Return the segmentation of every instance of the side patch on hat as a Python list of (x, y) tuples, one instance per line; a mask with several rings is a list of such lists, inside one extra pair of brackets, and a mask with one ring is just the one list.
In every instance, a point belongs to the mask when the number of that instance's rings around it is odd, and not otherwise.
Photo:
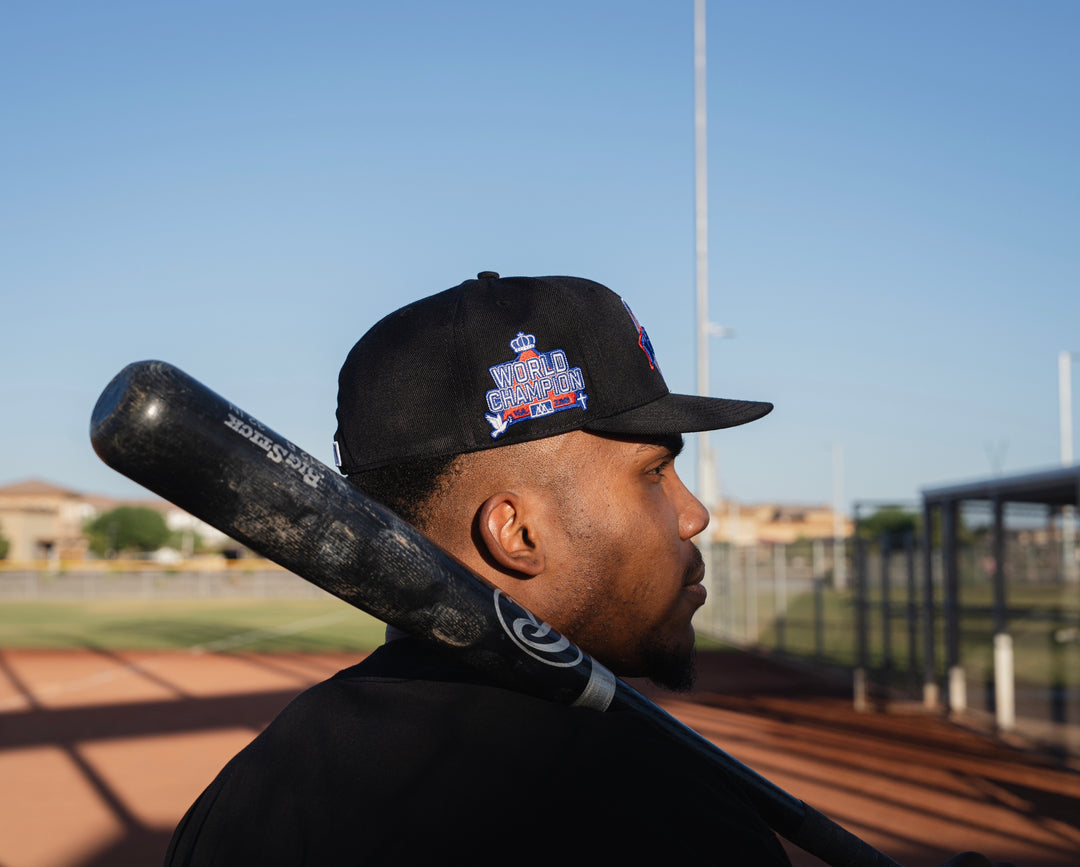
[(620, 299), (623, 305), (630, 317), (638, 333), (638, 345), (646, 355), (649, 361), (650, 369), (659, 370), (654, 350), (646, 331), (640, 323), (628, 304), (624, 299)]
[(536, 352), (536, 336), (519, 332), (509, 344), (516, 354), (515, 359), (489, 367), (489, 371), (496, 386), (485, 394), (488, 411), (484, 416), (492, 427), (491, 436), (495, 439), (516, 423), (575, 408), (586, 410), (588, 398), (581, 369), (570, 365), (564, 350), (556, 349), (545, 352)]

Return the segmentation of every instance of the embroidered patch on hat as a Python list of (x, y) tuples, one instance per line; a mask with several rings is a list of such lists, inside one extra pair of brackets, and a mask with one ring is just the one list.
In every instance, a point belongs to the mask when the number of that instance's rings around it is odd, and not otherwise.
[(659, 370), (655, 354), (650, 340), (645, 330), (636, 317), (629, 305), (624, 299), (620, 299), (625, 309), (629, 315), (638, 333), (638, 345), (646, 355), (649, 361), (650, 369), (654, 369)]
[(508, 343), (517, 355), (514, 359), (490, 367), (489, 371), (496, 386), (485, 395), (488, 411), (484, 416), (492, 427), (491, 436), (495, 439), (516, 423), (576, 408), (586, 411), (588, 398), (581, 369), (570, 365), (564, 350), (556, 349), (545, 352), (537, 352), (535, 335), (520, 332)]

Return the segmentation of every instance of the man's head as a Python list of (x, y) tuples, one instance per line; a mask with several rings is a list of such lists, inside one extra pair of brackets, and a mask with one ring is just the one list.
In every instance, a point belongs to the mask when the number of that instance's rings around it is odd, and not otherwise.
[(457, 557), (621, 676), (648, 676), (668, 686), (685, 686), (694, 637), (689, 618), (703, 601), (701, 556), (691, 541), (708, 523), (708, 513), (679, 480), (672, 466), (684, 433), (739, 425), (765, 415), (772, 404), (670, 394), (647, 335), (624, 301), (601, 284), (575, 278), (504, 278), (485, 272), (476, 279), (408, 306), (377, 323), (354, 347), (341, 371), (335, 449), (341, 470), (376, 499), (380, 499)]

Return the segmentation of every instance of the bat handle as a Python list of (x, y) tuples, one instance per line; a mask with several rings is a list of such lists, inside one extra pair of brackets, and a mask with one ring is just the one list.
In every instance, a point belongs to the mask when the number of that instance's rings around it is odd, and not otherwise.
[(720, 751), (726, 759), (725, 769), (741, 782), (745, 793), (771, 828), (784, 838), (832, 867), (902, 867), (899, 863), (823, 814)]
[(804, 812), (801, 824), (784, 835), (788, 840), (806, 851), (817, 855), (833, 867), (902, 867), (897, 862), (808, 805), (803, 804)]

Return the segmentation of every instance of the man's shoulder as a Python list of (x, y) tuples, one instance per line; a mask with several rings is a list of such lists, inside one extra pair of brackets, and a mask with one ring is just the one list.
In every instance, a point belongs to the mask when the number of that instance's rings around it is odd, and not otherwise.
[[(567, 707), (498, 686), (422, 646), (402, 638), (302, 694), (223, 772), (195, 807), (174, 840), (179, 865), (185, 852), (260, 851), (269, 863), (289, 863), (295, 851), (306, 850), (321, 864), (351, 863), (353, 847), (361, 845), (372, 863), (419, 863), (441, 852), (468, 852), (480, 837), (490, 845), (488, 864), (538, 831), (552, 841), (581, 846), (580, 828), (606, 829), (602, 836), (584, 841), (589, 852), (635, 855), (673, 847), (681, 856), (698, 855), (716, 846), (751, 855), (740, 863), (774, 863), (778, 843), (732, 784), (701, 772), (698, 760), (672, 740), (660, 736), (640, 714)], [(612, 840), (616, 825), (633, 829), (632, 835)], [(669, 833), (674, 826), (695, 829), (692, 833)]]
[(570, 737), (651, 737), (650, 731), (630, 714), (602, 713), (552, 702), (499, 684), (420, 640), (405, 638), (386, 643), (361, 661), (302, 693), (278, 718), (270, 728), (287, 729), (294, 723), (308, 724), (313, 718), (321, 726), (371, 729), (371, 737), (392, 739), (398, 743), (411, 732), (439, 740), (451, 731), (458, 745), (474, 740), (488, 745), (505, 739), (528, 743), (534, 752), (546, 741), (560, 742)]
[(294, 702), (298, 710), (307, 711), (328, 704), (334, 705), (338, 711), (354, 707), (369, 715), (392, 710), (396, 706), (408, 707), (417, 702), (434, 706), (448, 704), (447, 710), (468, 712), (469, 705), (460, 705), (459, 697), (467, 694), (475, 700), (509, 706), (527, 707), (534, 712), (541, 708), (558, 709), (558, 705), (502, 685), (433, 646), (413, 638), (402, 638), (381, 646), (364, 659), (305, 691)]
[(310, 689), (293, 701), (258, 737), (242, 760), (279, 774), (288, 769), (305, 776), (316, 769), (325, 783), (347, 770), (352, 781), (367, 775), (383, 780), (392, 766), (394, 777), (444, 781), (472, 781), (478, 786), (514, 785), (524, 767), (544, 768), (580, 790), (599, 787), (609, 794), (619, 781), (676, 779), (697, 769), (699, 758), (675, 740), (662, 736), (644, 716), (627, 710), (602, 712), (551, 702), (495, 683), (420, 643), (403, 638), (382, 647), (362, 661)]

